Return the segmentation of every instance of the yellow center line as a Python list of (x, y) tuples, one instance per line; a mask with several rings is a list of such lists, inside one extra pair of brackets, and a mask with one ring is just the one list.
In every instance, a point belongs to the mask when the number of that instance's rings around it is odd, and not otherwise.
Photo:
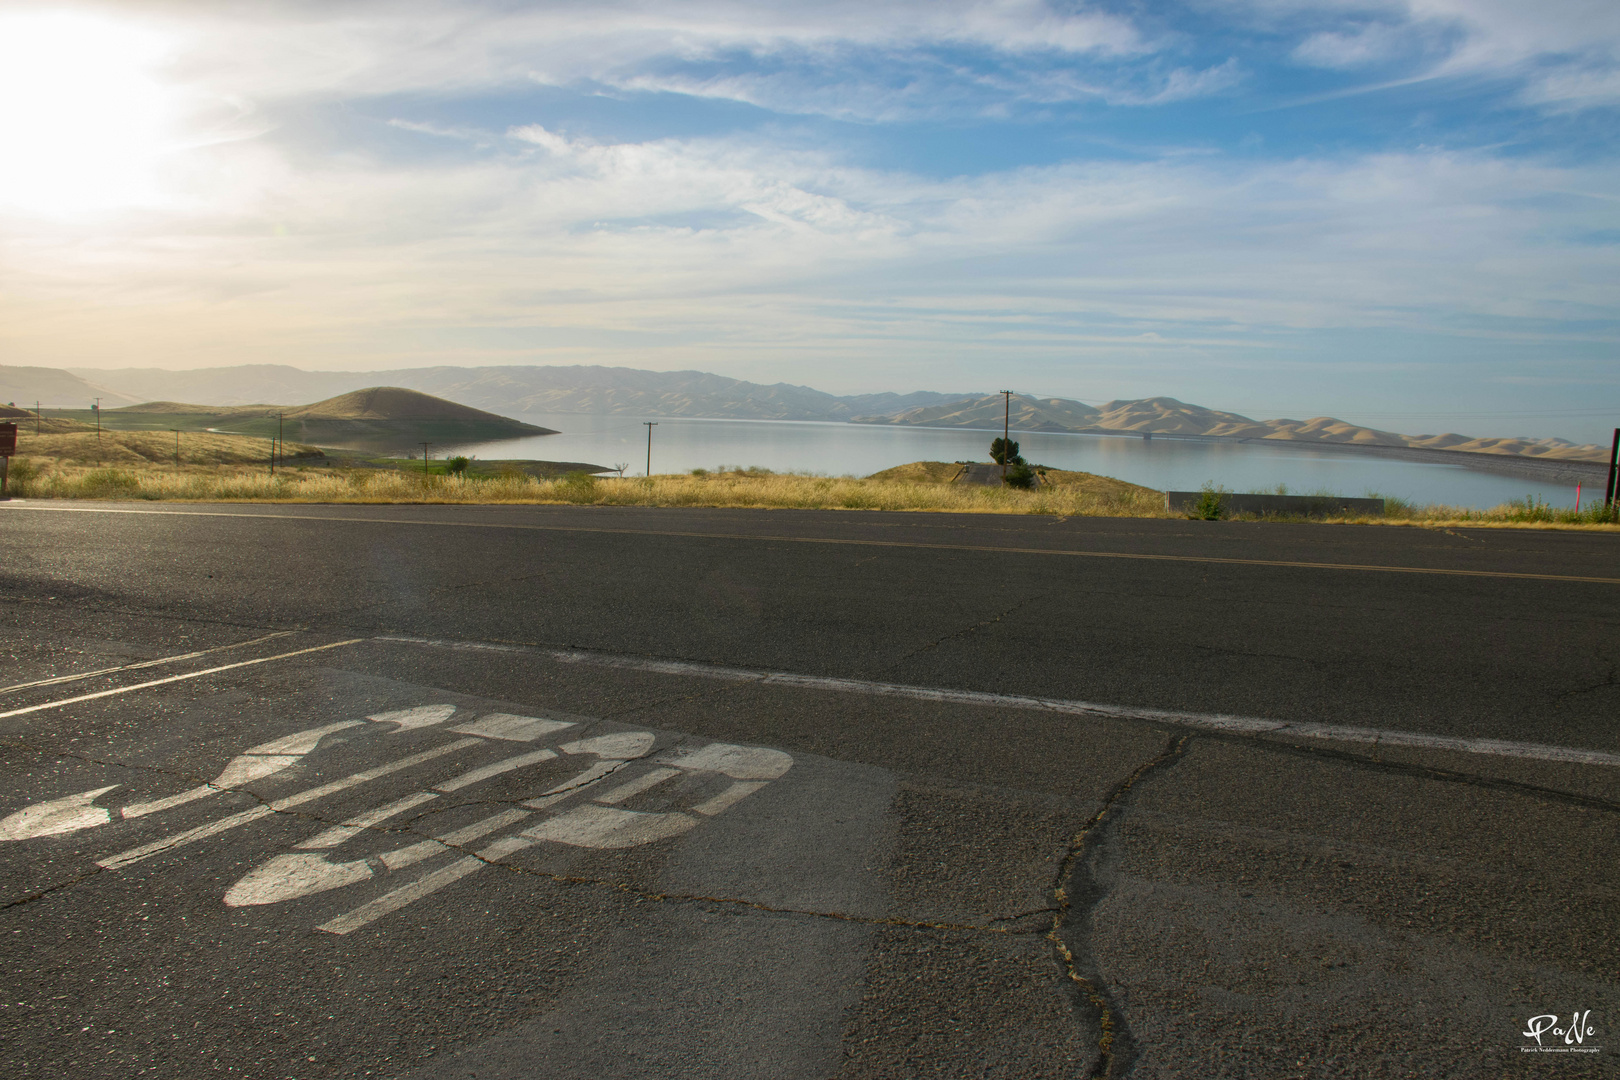
[(372, 516), (177, 510), (158, 510), (13, 504), (4, 509), (91, 513), (181, 516), (446, 527), (755, 542), (808, 544), (1086, 558), (1389, 573), (1594, 584), (1620, 585), (1620, 577), (1550, 574), (1526, 572), (1242, 558), (1231, 557), (938, 543), (931, 542), (738, 533), (661, 530), (504, 522), (483, 522), (384, 518)]
[(195, 672), (176, 675), (119, 688), (86, 694), (37, 705), (0, 712), (0, 719), (4, 719), (62, 707), (73, 704), (127, 693), (243, 667), (261, 664), (363, 642), (366, 638), (355, 638), (266, 657), (226, 664)]

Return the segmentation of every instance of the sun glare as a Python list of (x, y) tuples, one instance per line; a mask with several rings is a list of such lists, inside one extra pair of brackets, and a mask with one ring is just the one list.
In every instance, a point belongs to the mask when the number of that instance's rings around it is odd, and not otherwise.
[(172, 97), (153, 73), (164, 57), (166, 43), (159, 35), (125, 24), (75, 13), (0, 14), (0, 206), (57, 217), (159, 203), (158, 166), (171, 137)]

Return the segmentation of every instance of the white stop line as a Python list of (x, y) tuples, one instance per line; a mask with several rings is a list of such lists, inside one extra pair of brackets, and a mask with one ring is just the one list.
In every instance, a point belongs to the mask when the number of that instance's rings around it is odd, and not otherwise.
[[(117, 871), (280, 812), (297, 808), (471, 747), (531, 747), (439, 779), (410, 794), (375, 806), (298, 842), (295, 852), (272, 856), (235, 882), (224, 894), (225, 905), (235, 908), (280, 904), (401, 874), (411, 868), (459, 855), (446, 865), (429, 869), (316, 928), (344, 935), (518, 852), (545, 842), (595, 849), (625, 849), (677, 836), (738, 803), (792, 768), (792, 757), (778, 750), (718, 743), (654, 754), (656, 736), (646, 731), (628, 731), (538, 746), (541, 741), (577, 728), (582, 719), (565, 720), (492, 712), (447, 725), (457, 712), (455, 705), (424, 705), (305, 730), (250, 748), (230, 760), (214, 780), (164, 797), (109, 807), (99, 803), (122, 785), (104, 787), (29, 805), (0, 820), (0, 842), (29, 841), (167, 813), (282, 772), (316, 750), (328, 735), (373, 724), (389, 725), (390, 735), (430, 728), (459, 737), (242, 811), (218, 817), (96, 860), (99, 867)], [(575, 759), (582, 767), (562, 782), (539, 782), (529, 795), (474, 823), (432, 837), (362, 854), (358, 847), (399, 836), (381, 827), (392, 819), (492, 779), (560, 759)], [(620, 804), (678, 778), (674, 793), (683, 808), (656, 812), (628, 809)]]

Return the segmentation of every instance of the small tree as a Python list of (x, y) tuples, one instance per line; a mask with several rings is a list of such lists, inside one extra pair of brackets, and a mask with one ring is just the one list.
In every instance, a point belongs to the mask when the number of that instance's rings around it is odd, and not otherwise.
[(1024, 459), (1019, 455), (1019, 445), (1017, 441), (1000, 438), (996, 438), (991, 442), (990, 453), (993, 461), (997, 464), (1006, 464), (1013, 465), (1022, 464)]
[(1010, 467), (1005, 478), (1005, 484), (1010, 487), (1025, 489), (1030, 489), (1035, 485), (1036, 479), (1035, 471), (1019, 457)]
[(470, 466), (470, 460), (464, 456), (456, 456), (449, 458), (446, 462), (446, 468), (447, 472), (453, 475), (459, 475), (465, 472)]
[(1223, 500), (1225, 495), (1230, 494), (1224, 487), (1218, 487), (1211, 482), (1206, 482), (1202, 487), (1198, 501), (1193, 505), (1188, 516), (1194, 519), (1209, 520), (1219, 520), (1226, 516), (1227, 510)]

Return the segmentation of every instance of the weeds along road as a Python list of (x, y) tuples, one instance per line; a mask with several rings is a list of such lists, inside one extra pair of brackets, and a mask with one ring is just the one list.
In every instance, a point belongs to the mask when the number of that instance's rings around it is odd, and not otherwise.
[(1608, 535), (974, 516), (599, 508), (12, 505), (0, 508), (0, 954), (5, 1073), (17, 1076), (187, 1075), (218, 1067), (246, 1076), (1404, 1076), (1613, 1075), (1619, 1007), (1620, 545)]

